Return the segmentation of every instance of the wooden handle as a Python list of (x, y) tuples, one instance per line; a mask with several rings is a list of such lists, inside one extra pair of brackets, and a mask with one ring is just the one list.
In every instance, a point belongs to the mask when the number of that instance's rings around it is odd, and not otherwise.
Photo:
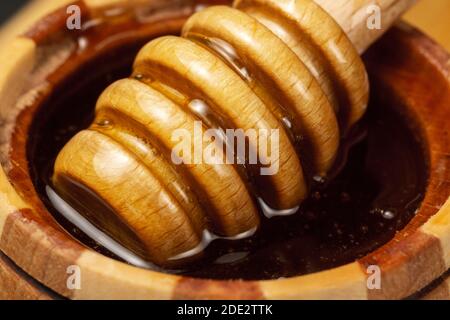
[[(417, 0), (316, 0), (314, 1), (327, 11), (339, 24), (346, 33), (355, 46), (358, 52), (362, 53), (386, 31), (390, 28), (392, 24), (400, 18)], [(368, 27), (368, 20), (371, 24), (372, 18), (378, 13), (380, 14), (381, 24), (381, 28), (376, 28), (372, 29)], [(378, 7), (379, 11), (374, 11), (374, 5)]]

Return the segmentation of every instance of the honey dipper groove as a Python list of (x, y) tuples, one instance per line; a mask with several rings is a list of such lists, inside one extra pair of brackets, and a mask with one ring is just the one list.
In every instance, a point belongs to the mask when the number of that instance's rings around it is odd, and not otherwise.
[[(172, 258), (201, 246), (204, 229), (225, 237), (239, 236), (257, 228), (260, 220), (256, 199), (260, 198), (273, 209), (284, 210), (298, 207), (306, 197), (311, 176), (325, 176), (333, 165), (338, 152), (341, 135), (361, 118), (367, 106), (368, 94), (367, 75), (358, 54), (345, 34), (329, 15), (311, 0), (237, 0), (233, 8), (224, 6), (209, 7), (193, 15), (184, 26), (181, 37), (167, 36), (153, 40), (142, 48), (135, 60), (132, 77), (118, 81), (106, 89), (99, 99), (96, 108), (96, 119), (90, 128), (79, 133), (63, 149), (56, 160), (53, 181), (57, 190), (66, 195), (70, 194), (70, 180), (83, 185), (110, 206), (121, 222), (135, 234), (142, 244), (134, 244), (135, 250), (160, 265), (173, 263)], [(171, 163), (170, 152), (177, 145), (171, 135), (176, 130), (183, 129), (194, 133), (196, 120), (202, 120), (203, 129), (236, 129), (260, 131), (278, 129), (280, 145), (275, 148), (279, 172), (266, 177), (257, 173), (260, 166), (247, 163), (243, 166), (205, 163), (176, 165)], [(120, 232), (120, 227), (105, 222), (105, 229), (114, 235)], [(249, 148), (260, 157), (266, 156), (249, 140)], [(306, 158), (311, 161), (310, 170), (305, 170)], [(204, 150), (208, 146), (200, 142)]]

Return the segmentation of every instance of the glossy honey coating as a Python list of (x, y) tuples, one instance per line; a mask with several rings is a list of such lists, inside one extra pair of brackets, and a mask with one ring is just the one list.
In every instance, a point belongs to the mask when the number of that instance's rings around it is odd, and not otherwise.
[[(91, 127), (75, 136), (63, 149), (56, 160), (53, 181), (57, 190), (68, 199), (75, 185), (82, 186), (94, 194), (111, 209), (113, 224), (106, 221), (102, 227), (112, 234), (119, 234), (122, 227), (132, 231), (138, 240), (132, 243), (133, 249), (160, 265), (174, 263), (174, 258), (200, 251), (205, 230), (226, 237), (238, 237), (256, 230), (259, 224), (258, 198), (273, 209), (282, 210), (298, 207), (307, 196), (307, 180), (313, 176), (326, 176), (333, 165), (337, 154), (341, 135), (364, 114), (368, 98), (368, 85), (365, 69), (357, 53), (344, 33), (328, 14), (310, 0), (243, 0), (235, 2), (234, 8), (223, 6), (210, 7), (193, 15), (184, 26), (181, 37), (168, 36), (153, 40), (142, 49), (136, 58), (131, 78), (118, 81), (107, 88), (98, 100), (95, 120)], [(261, 176), (256, 165), (213, 164), (205, 160), (198, 164), (174, 164), (170, 153), (176, 145), (171, 133), (181, 128), (194, 133), (195, 123), (201, 119), (203, 129), (254, 129), (256, 133), (277, 128), (279, 134), (277, 174)], [(260, 148), (250, 143), (249, 148), (261, 157)], [(93, 211), (86, 202), (81, 210)], [(204, 150), (208, 147), (203, 141), (198, 141)]]

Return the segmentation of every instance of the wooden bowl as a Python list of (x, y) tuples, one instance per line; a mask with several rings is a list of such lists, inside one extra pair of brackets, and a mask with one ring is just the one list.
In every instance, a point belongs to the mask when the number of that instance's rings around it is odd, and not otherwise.
[[(35, 117), (50, 94), (70, 76), (89, 67), (89, 61), (116, 48), (137, 48), (150, 39), (160, 35), (177, 33), (186, 19), (195, 11), (196, 6), (185, 2), (152, 1), (153, 10), (147, 10), (142, 23), (117, 22), (114, 26), (106, 28), (104, 32), (121, 35), (110, 39), (99, 47), (78, 50), (83, 43), (75, 44), (73, 38), (65, 33), (66, 6), (39, 20), (28, 32), (16, 38), (2, 49), (1, 59), (3, 66), (0, 76), (0, 156), (2, 167), (0, 171), (0, 249), (7, 257), (0, 258), (0, 281), (0, 285), (15, 298), (54, 298), (40, 284), (63, 297), (74, 299), (370, 299), (401, 299), (416, 294), (432, 283), (438, 285), (437, 291), (428, 292), (428, 297), (450, 297), (446, 282), (435, 283), (450, 268), (450, 124), (450, 61), (448, 53), (424, 35), (406, 25), (395, 27), (367, 53), (365, 58), (371, 78), (372, 95), (395, 106), (414, 124), (417, 134), (425, 143), (424, 157), (428, 159), (429, 177), (423, 202), (413, 219), (386, 244), (355, 262), (317, 273), (284, 279), (265, 281), (220, 281), (185, 277), (141, 269), (107, 257), (83, 245), (72, 237), (57, 223), (40, 198), (34, 184), (28, 160), (27, 147), (32, 137), (29, 133)], [(116, 1), (86, 1), (78, 1), (84, 15), (99, 17)], [(367, 289), (367, 268), (370, 264), (381, 267), (382, 285), (380, 290)], [(73, 291), (67, 287), (68, 267), (76, 265), (81, 269), (81, 288)], [(196, 4), (219, 3), (228, 1), (203, 1)]]

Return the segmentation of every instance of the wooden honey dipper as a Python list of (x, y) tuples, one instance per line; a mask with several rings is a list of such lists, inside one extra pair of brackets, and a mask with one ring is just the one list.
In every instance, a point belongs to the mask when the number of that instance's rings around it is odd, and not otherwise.
[[(59, 193), (70, 202), (102, 221), (102, 227), (130, 249), (160, 265), (173, 263), (173, 259), (199, 247), (205, 230), (227, 237), (236, 237), (250, 232), (258, 227), (260, 219), (256, 201), (257, 196), (268, 206), (277, 210), (291, 209), (299, 206), (308, 194), (308, 181), (311, 176), (325, 177), (334, 164), (342, 135), (363, 116), (368, 103), (369, 85), (365, 68), (359, 56), (402, 12), (412, 4), (414, 0), (392, 0), (378, 1), (382, 14), (383, 30), (369, 30), (366, 25), (367, 5), (375, 1), (283, 0), (236, 0), (233, 7), (217, 6), (207, 8), (193, 15), (184, 26), (181, 37), (168, 36), (153, 40), (142, 49), (135, 60), (132, 77), (118, 81), (106, 89), (97, 102), (95, 120), (90, 128), (79, 133), (62, 149), (55, 163), (53, 182)], [(260, 131), (276, 129), (279, 134), (277, 173), (265, 176), (257, 174), (259, 166), (247, 165), (244, 175), (239, 165), (202, 163), (177, 165), (172, 162), (171, 153), (177, 143), (172, 137), (173, 131), (183, 129), (193, 133), (197, 120), (202, 120), (204, 128), (228, 128)], [(258, 156), (264, 157), (257, 145), (248, 145)], [(309, 169), (304, 171), (305, 159), (309, 160)], [(321, 8), (335, 13), (334, 18)], [(203, 150), (208, 146), (201, 141)]]

